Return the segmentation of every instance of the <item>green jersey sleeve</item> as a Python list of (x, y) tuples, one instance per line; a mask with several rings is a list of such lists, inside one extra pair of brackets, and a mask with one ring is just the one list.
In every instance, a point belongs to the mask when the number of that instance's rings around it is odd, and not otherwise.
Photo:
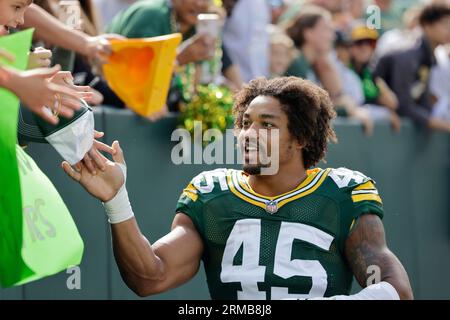
[(370, 213), (378, 215), (382, 219), (384, 215), (382, 200), (375, 185), (376, 184), (374, 180), (357, 171), (350, 170), (346, 168), (340, 168), (338, 169), (333, 169), (329, 175), (344, 194), (346, 199), (351, 199), (352, 207), (352, 218), (355, 219), (366, 213)]
[(345, 242), (351, 229), (352, 229), (357, 219), (364, 214), (376, 214), (381, 220), (384, 215), (382, 200), (375, 185), (375, 181), (360, 172), (347, 169), (348, 168), (339, 168), (330, 170), (329, 177), (332, 178), (339, 189), (340, 199), (341, 221), (341, 235), (339, 242), (339, 246), (343, 253), (345, 249)]
[(354, 207), (354, 211), (353, 215), (354, 219), (356, 219), (363, 214), (368, 213), (376, 214), (382, 219), (384, 215), (383, 206), (382, 200), (375, 185), (375, 181), (367, 177), (366, 178), (367, 180), (355, 186), (351, 191), (351, 196)]
[(185, 189), (184, 188), (178, 200), (176, 208), (176, 213), (180, 212), (185, 214), (190, 217), (199, 233), (203, 234), (204, 229), (201, 217), (202, 217), (203, 206), (202, 199), (200, 199), (200, 194), (198, 189), (193, 186), (192, 180)]
[(176, 207), (176, 212), (181, 212), (189, 216), (197, 229), (202, 236), (205, 234), (204, 219), (204, 212), (210, 204), (212, 200), (224, 194), (228, 189), (226, 180), (227, 170), (225, 169), (218, 169), (210, 171), (205, 171), (194, 177), (181, 194)]

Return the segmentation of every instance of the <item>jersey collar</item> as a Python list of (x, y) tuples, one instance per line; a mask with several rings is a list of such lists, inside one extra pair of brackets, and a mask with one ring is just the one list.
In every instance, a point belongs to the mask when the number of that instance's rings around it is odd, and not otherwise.
[(280, 208), (284, 205), (290, 202), (312, 193), (322, 184), (331, 169), (325, 170), (318, 168), (307, 171), (307, 178), (298, 186), (294, 189), (278, 196), (270, 197), (259, 194), (251, 188), (248, 182), (248, 175), (240, 170), (230, 170), (227, 176), (228, 185), (232, 193), (244, 200), (248, 202), (263, 208), (266, 209), (269, 202), (274, 203)]

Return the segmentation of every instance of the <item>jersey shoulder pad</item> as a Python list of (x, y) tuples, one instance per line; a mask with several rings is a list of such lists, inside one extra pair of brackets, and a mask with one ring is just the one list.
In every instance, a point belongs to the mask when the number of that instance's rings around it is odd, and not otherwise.
[(346, 188), (351, 188), (351, 189), (360, 187), (364, 185), (368, 187), (372, 185), (374, 189), (375, 182), (370, 178), (358, 171), (348, 169), (344, 167), (330, 169), (328, 176), (333, 180), (337, 187), (341, 189)]
[(229, 169), (219, 168), (221, 169), (217, 169), (209, 171), (204, 171), (199, 174), (193, 178), (186, 188), (183, 190), (183, 194), (188, 197), (193, 201), (197, 201), (200, 197), (200, 200), (205, 200), (213, 198), (216, 196), (221, 194), (229, 189), (227, 182), (227, 175), (229, 175)]
[(382, 202), (377, 189), (375, 181), (369, 177), (358, 171), (342, 168), (343, 167), (335, 169), (331, 169), (328, 175), (334, 182), (339, 189), (346, 193), (350, 194), (354, 203), (365, 201), (375, 201), (381, 204)]

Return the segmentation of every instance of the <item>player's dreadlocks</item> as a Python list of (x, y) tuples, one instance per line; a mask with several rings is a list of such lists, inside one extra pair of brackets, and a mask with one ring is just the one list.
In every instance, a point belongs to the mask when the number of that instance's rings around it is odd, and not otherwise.
[(304, 165), (306, 169), (317, 164), (326, 154), (328, 142), (331, 140), (335, 142), (337, 141), (335, 133), (331, 126), (331, 121), (336, 115), (331, 101), (327, 92), (311, 82), (297, 77), (280, 77), (274, 79), (268, 80), (264, 78), (260, 78), (253, 80), (240, 91), (236, 94), (234, 110), (236, 128), (242, 128), (242, 123), (243, 115), (250, 103), (258, 96), (268, 96), (276, 98), (281, 104), (288, 118), (288, 128), (291, 134), (297, 138), (304, 146), (302, 150)]

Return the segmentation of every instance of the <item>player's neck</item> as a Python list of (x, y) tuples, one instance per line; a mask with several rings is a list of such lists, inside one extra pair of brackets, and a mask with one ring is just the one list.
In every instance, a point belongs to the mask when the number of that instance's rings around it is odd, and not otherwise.
[(251, 175), (248, 181), (251, 187), (255, 192), (265, 196), (272, 197), (283, 194), (290, 191), (294, 189), (299, 185), (307, 178), (307, 174), (303, 164), (299, 163), (294, 163), (287, 166), (280, 166), (278, 173), (274, 175)]

